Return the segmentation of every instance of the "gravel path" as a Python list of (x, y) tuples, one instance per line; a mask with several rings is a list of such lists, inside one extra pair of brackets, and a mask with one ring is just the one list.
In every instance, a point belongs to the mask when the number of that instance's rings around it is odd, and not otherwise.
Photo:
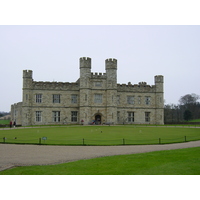
[(0, 145), (0, 171), (10, 168), (18, 166), (41, 165), (47, 165), (63, 163), (84, 159), (87, 159), (99, 157), (116, 155), (131, 154), (141, 153), (155, 151), (177, 149), (195, 147), (200, 147), (200, 141), (194, 141), (192, 142), (183, 143), (160, 145), (154, 145), (118, 146), (50, 146), (28, 145), (1, 144)]

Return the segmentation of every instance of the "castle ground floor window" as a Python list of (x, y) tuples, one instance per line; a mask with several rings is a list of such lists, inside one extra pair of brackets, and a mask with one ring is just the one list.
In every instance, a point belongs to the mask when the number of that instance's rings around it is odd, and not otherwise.
[(78, 112), (76, 111), (72, 111), (71, 114), (71, 122), (77, 122), (78, 120)]
[(36, 117), (35, 115), (36, 119), (36, 122), (41, 122), (42, 120), (42, 112), (40, 111), (36, 111)]
[(145, 112), (145, 122), (150, 122), (150, 112)]
[(60, 122), (60, 111), (53, 111), (53, 122)]
[(120, 112), (118, 110), (117, 115), (117, 121), (120, 122)]
[(128, 122), (134, 122), (134, 112), (128, 112)]

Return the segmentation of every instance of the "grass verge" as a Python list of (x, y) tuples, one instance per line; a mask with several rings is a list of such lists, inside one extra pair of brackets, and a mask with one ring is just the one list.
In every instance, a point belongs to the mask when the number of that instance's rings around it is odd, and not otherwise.
[(0, 175), (200, 175), (200, 147), (191, 148), (174, 150), (169, 150), (153, 152), (136, 154), (104, 157), (86, 160), (82, 160), (73, 162), (55, 165), (39, 166), (18, 167), (0, 172)]

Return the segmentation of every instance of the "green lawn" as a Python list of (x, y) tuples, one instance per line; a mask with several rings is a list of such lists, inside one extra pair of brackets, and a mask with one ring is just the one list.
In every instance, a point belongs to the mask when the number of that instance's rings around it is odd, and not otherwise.
[(63, 164), (42, 166), (37, 166), (19, 167), (3, 171), (0, 172), (0, 175), (64, 175), (200, 175), (200, 147), (194, 147), (196, 148), (191, 148), (174, 150), (170, 150), (154, 152), (136, 154), (105, 157), (98, 158), (86, 160), (82, 160)]
[(188, 122), (200, 122), (200, 119), (193, 119), (195, 120), (191, 120)]
[[(42, 127), (18, 129), (14, 129), (0, 130), (0, 142), (13, 143), (39, 144), (41, 137), (41, 143), (44, 144), (69, 145), (120, 145), (125, 144), (129, 145), (134, 144), (148, 144), (169, 143), (182, 142), (194, 140), (200, 140), (200, 128), (172, 127), (154, 127), (150, 126), (144, 127), (136, 126), (76, 126), (46, 127)], [(47, 140), (42, 140), (43, 137), (47, 137)], [(3, 138), (7, 138), (4, 140)]]
[(9, 125), (10, 121), (11, 120), (0, 120), (0, 124), (5, 125)]

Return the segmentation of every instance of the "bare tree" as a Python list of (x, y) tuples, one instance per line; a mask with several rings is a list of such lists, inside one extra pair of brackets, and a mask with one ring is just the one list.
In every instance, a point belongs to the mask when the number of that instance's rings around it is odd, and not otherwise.
[(183, 96), (181, 96), (180, 100), (179, 98), (179, 103), (182, 105), (192, 104), (196, 104), (197, 102), (200, 98), (200, 96), (196, 94), (192, 93), (193, 94), (187, 94)]

